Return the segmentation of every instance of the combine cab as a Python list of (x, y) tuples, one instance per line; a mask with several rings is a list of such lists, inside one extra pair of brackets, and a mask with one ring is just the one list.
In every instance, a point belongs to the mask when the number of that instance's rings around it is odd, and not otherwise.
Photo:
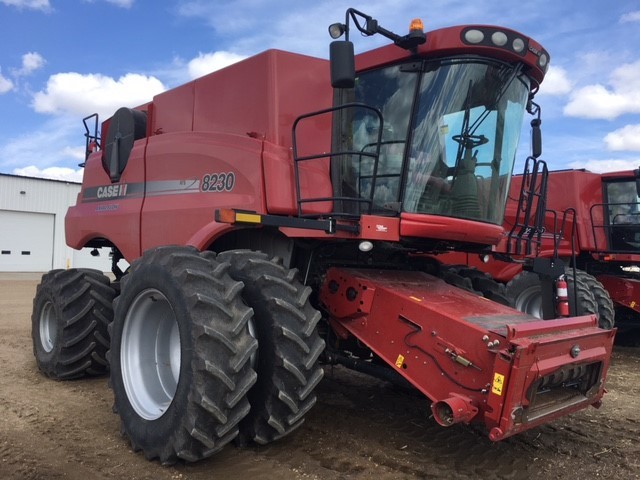
[[(348, 9), (344, 22), (331, 25), (331, 61), (271, 50), (157, 96), (146, 105), (122, 109), (87, 136), (88, 148), (82, 190), (66, 218), (66, 241), (75, 248), (106, 247), (112, 249), (114, 282), (93, 271), (53, 271), (44, 276), (34, 301), (33, 334), (36, 358), (44, 374), (57, 379), (110, 371), (116, 409), (133, 448), (164, 463), (208, 457), (235, 438), (265, 444), (294, 432), (316, 401), (314, 390), (324, 374), (320, 365), (337, 363), (414, 387), (432, 401), (431, 412), (441, 425), (483, 423), (491, 440), (499, 440), (601, 402), (614, 333), (597, 328), (595, 314), (544, 322), (509, 307), (502, 287), (492, 279), (442, 265), (425, 255), (442, 251), (483, 252), (503, 239), (503, 218), (523, 115), (535, 109), (532, 99), (548, 67), (549, 55), (536, 41), (509, 29), (485, 26), (450, 27), (425, 33), (419, 20), (413, 22), (408, 35), (398, 36), (358, 10)], [(348, 36), (354, 29), (366, 36), (381, 34), (394, 43), (356, 56)], [(124, 272), (118, 265), (123, 258), (131, 264)]]

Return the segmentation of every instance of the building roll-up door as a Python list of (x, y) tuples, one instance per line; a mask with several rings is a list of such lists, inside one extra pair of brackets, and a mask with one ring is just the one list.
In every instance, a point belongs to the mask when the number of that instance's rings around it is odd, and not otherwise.
[(54, 240), (54, 225), (55, 215), (51, 214), (0, 210), (0, 271), (9, 272), (45, 272), (52, 269)]

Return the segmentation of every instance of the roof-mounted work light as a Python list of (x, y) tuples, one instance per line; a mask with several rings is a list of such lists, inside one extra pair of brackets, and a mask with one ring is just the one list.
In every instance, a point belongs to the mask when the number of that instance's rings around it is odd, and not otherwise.
[(328, 30), (330, 35), (332, 39), (337, 39), (341, 37), (345, 32), (347, 28), (345, 24), (339, 23), (335, 23), (331, 25), (330, 25)]
[(380, 34), (390, 39), (399, 47), (415, 52), (418, 46), (426, 42), (426, 36), (424, 32), (423, 22), (419, 19), (412, 20), (408, 34), (404, 36), (398, 35), (380, 26), (377, 20), (353, 8), (349, 8), (346, 12), (344, 23), (335, 23), (329, 26), (329, 35), (335, 40), (339, 38), (344, 34), (344, 41), (333, 41), (330, 46), (330, 56), (332, 87), (337, 88), (352, 88), (355, 81), (355, 61), (353, 55), (353, 44), (349, 40), (349, 28), (350, 18), (357, 30), (366, 36), (371, 36), (375, 34)]

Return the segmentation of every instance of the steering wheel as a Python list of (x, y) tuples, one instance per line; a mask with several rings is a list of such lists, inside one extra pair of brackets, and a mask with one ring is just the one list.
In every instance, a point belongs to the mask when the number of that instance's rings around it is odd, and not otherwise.
[(475, 135), (464, 134), (460, 135), (453, 135), (452, 139), (464, 147), (472, 149), (481, 145), (488, 143), (489, 139), (483, 135)]

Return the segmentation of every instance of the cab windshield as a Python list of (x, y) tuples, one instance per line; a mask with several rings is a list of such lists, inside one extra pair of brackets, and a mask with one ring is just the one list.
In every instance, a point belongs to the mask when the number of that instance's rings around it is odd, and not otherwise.
[[(409, 63), (363, 73), (357, 79), (353, 100), (379, 110), (382, 120), (367, 109), (352, 114), (349, 127), (352, 145), (350, 149), (363, 155), (352, 154), (348, 167), (341, 172), (343, 185), (364, 198), (370, 196), (373, 188), (373, 210), (378, 214), (396, 214), (400, 211), (456, 217), (501, 224), (529, 89), (529, 80), (515, 66), (479, 57), (458, 57)], [(374, 157), (364, 155), (378, 149), (378, 138), (380, 142), (377, 166)]]

